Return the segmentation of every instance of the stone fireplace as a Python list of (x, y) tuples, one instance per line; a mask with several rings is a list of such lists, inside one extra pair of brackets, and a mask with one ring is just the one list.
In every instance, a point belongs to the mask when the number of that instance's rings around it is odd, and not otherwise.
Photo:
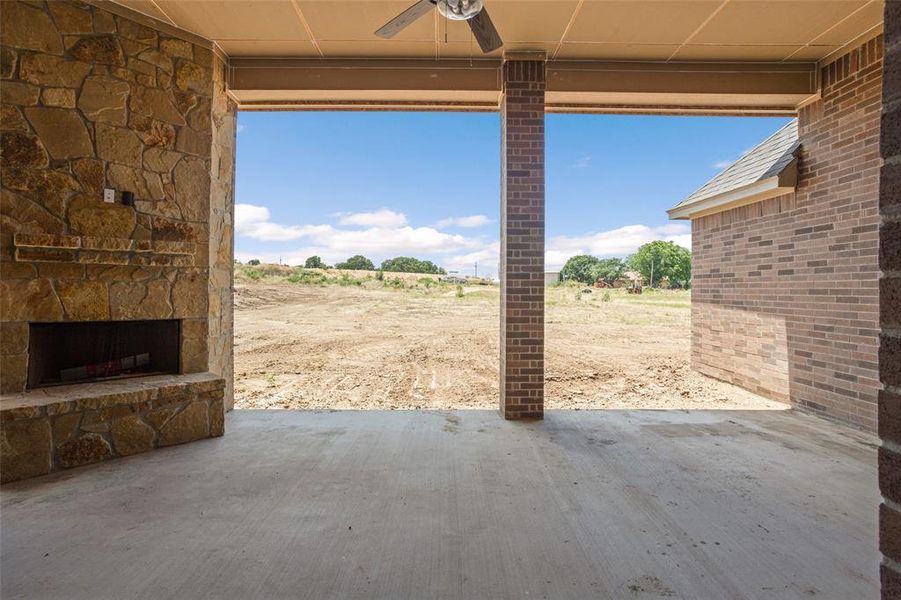
[(223, 412), (231, 403), (231, 250), (236, 106), (225, 92), (226, 67), (205, 41), (119, 7), (63, 0), (43, 3), (4, 1), (0, 55), (0, 360), (0, 476), (7, 481), (167, 445), (223, 434)]
[(150, 375), (179, 373), (180, 321), (173, 319), (162, 320), (43, 323), (30, 323), (29, 330), (27, 389), (67, 384), (102, 381)]

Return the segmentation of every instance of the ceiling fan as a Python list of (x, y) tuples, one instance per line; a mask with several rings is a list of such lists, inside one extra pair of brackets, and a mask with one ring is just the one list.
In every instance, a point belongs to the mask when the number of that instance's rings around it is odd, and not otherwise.
[(483, 53), (489, 53), (501, 47), (503, 43), (484, 6), (484, 0), (418, 0), (418, 1), (391, 20), (374, 33), (380, 37), (389, 39), (436, 7), (441, 15), (450, 20), (464, 20), (468, 21), (473, 34)]

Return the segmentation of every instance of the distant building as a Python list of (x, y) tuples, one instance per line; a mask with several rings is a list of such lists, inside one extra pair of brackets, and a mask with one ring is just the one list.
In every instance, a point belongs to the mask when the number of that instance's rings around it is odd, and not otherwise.
[(467, 278), (454, 274), (449, 275), (445, 275), (440, 277), (441, 281), (451, 284), (467, 284)]
[(555, 284), (560, 281), (560, 271), (545, 271), (544, 275), (545, 285), (547, 286)]

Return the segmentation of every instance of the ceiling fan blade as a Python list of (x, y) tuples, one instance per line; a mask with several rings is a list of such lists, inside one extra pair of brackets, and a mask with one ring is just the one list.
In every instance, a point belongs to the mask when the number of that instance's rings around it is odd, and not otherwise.
[(477, 41), (483, 53), (489, 53), (501, 47), (503, 43), (485, 8), (484, 7), (481, 11), (468, 21), (473, 34)]
[(406, 9), (375, 32), (377, 36), (387, 39), (389, 39), (430, 11), (436, 5), (432, 0), (420, 0)]

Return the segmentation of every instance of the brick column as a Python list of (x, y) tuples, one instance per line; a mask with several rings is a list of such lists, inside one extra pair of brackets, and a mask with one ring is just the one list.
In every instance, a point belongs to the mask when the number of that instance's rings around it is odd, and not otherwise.
[(545, 61), (543, 56), (530, 55), (508, 56), (503, 66), (503, 97), (501, 107), (502, 146), (501, 163), (501, 221), (500, 276), (501, 280), (500, 313), (500, 410), (506, 419), (542, 418), (544, 398), (544, 305), (545, 159), (544, 155)]
[(880, 228), (880, 268), (882, 272), (880, 283), (880, 311), (881, 333), (879, 359), (881, 380), (885, 387), (880, 393), (878, 423), (882, 445), (879, 452), (879, 478), (883, 501), (880, 507), (880, 548), (883, 555), (881, 574), (883, 600), (901, 600), (901, 2), (885, 2), (885, 31), (881, 149), (884, 160), (880, 183), (880, 209), (882, 220)]

